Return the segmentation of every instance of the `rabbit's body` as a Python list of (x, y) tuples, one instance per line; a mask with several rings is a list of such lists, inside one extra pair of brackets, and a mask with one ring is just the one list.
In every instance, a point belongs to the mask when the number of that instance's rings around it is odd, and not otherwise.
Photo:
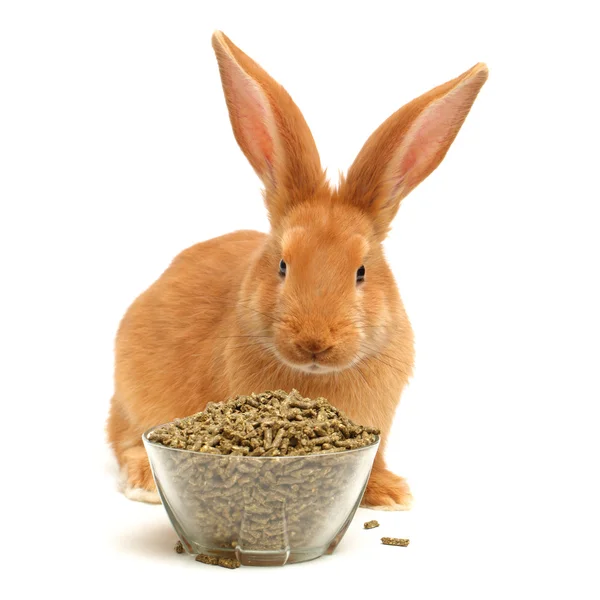
[[(139, 444), (140, 430), (200, 411), (208, 401), (228, 398), (230, 384), (223, 375), (226, 368), (225, 349), (228, 335), (235, 335), (236, 305), (242, 280), (255, 253), (267, 236), (258, 232), (240, 231), (197, 244), (181, 252), (158, 280), (133, 303), (122, 320), (117, 337), (114, 405), (120, 407), (132, 424), (131, 438), (117, 441), (125, 447)], [(243, 343), (243, 339), (232, 338), (233, 342)]]
[(204, 410), (207, 402), (270, 389), (297, 389), (307, 397), (325, 397), (357, 423), (379, 427), (382, 440), (362, 504), (396, 509), (410, 506), (411, 496), (405, 481), (385, 468), (383, 453), (396, 408), (413, 367), (413, 334), (381, 245), (402, 198), (440, 163), (488, 74), (483, 64), (428, 93), (394, 114), (371, 136), (337, 190), (327, 184), (309, 129), (289, 95), (220, 32), (213, 37), (232, 125), (239, 144), (265, 185), (265, 199), (271, 222), (271, 233), (240, 231), (198, 244), (180, 253), (159, 279), (131, 305), (122, 321), (116, 341), (115, 391), (108, 423), (108, 436), (123, 471), (126, 494), (132, 498), (150, 501), (158, 499), (140, 436), (146, 428)]
[[(413, 359), (413, 341), (412, 332), (398, 293), (393, 293), (386, 300), (386, 343), (376, 356), (366, 357), (354, 368), (319, 375), (304, 372), (279, 362), (275, 369), (270, 338), (254, 337), (266, 333), (263, 329), (276, 315), (258, 314), (258, 331), (246, 317), (256, 314), (244, 301), (243, 289), (247, 286), (252, 287), (253, 271), (260, 260), (268, 235), (251, 231), (239, 231), (194, 245), (181, 253), (156, 282), (133, 303), (123, 319), (117, 337), (115, 389), (109, 422), (109, 438), (121, 463), (131, 456), (140, 461), (140, 434), (152, 426), (202, 411), (208, 403), (227, 399), (236, 395), (273, 389), (298, 389), (307, 397), (325, 397), (356, 422), (380, 428), (385, 442), (402, 390), (411, 372)], [(149, 467), (144, 461), (134, 486), (124, 486), (127, 493), (139, 499), (139, 483), (153, 484)], [(153, 500), (154, 496), (145, 494), (143, 500)], [(384, 275), (392, 279), (391, 271)]]

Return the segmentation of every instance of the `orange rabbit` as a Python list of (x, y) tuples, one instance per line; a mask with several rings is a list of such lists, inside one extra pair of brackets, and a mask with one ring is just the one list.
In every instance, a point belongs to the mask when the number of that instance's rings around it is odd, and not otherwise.
[(116, 341), (115, 391), (106, 428), (121, 468), (125, 495), (143, 501), (159, 501), (140, 436), (146, 428), (203, 410), (207, 402), (256, 391), (296, 388), (307, 397), (323, 396), (357, 422), (381, 428), (382, 441), (362, 503), (367, 506), (391, 509), (408, 509), (412, 498), (405, 480), (386, 469), (383, 453), (394, 414), (413, 367), (413, 333), (381, 245), (403, 198), (439, 165), (457, 134), (488, 74), (481, 62), (462, 75), (422, 95), (393, 114), (372, 134), (336, 190), (328, 185), (311, 132), (299, 110), (285, 90), (222, 33), (217, 31), (212, 38), (235, 138), (264, 185), (264, 198), (272, 228), (269, 234), (243, 230), (200, 243), (182, 252), (150, 288), (135, 300), (121, 322)]

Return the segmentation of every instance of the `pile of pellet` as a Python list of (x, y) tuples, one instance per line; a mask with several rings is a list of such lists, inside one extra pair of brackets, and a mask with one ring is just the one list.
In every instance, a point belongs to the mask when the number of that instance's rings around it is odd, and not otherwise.
[(338, 452), (362, 447), (374, 443), (380, 431), (374, 428), (356, 425), (323, 398), (312, 400), (304, 398), (294, 389), (290, 394), (280, 391), (268, 392), (246, 396), (239, 396), (222, 403), (209, 403), (204, 411), (155, 429), (147, 436), (150, 441), (174, 448), (212, 454), (254, 456), (292, 456), (326, 452)]
[(317, 548), (328, 545), (337, 531), (328, 530), (329, 523), (342, 510), (350, 516), (366, 480), (356, 477), (366, 461), (370, 462), (373, 457), (362, 452), (347, 452), (376, 443), (379, 431), (373, 428), (356, 425), (323, 398), (312, 400), (303, 397), (295, 390), (289, 394), (279, 391), (237, 397), (222, 403), (212, 403), (202, 412), (155, 429), (148, 434), (149, 440), (167, 447), (193, 451), (165, 453), (164, 459), (154, 466), (156, 475), (168, 487), (169, 510), (175, 513), (189, 540), (198, 540), (198, 554), (205, 548), (240, 548), (256, 550), (276, 550), (288, 548)]

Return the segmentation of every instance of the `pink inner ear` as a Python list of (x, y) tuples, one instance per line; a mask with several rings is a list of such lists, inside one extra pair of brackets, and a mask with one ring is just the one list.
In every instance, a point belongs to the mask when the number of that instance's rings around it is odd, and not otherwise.
[(397, 188), (405, 183), (411, 187), (417, 184), (436, 166), (441, 153), (445, 153), (450, 144), (453, 135), (464, 114), (462, 107), (464, 100), (463, 96), (457, 90), (426, 108), (410, 127), (398, 152), (395, 164), (392, 164), (393, 179)]
[(246, 148), (254, 167), (261, 173), (272, 167), (274, 158), (274, 143), (268, 124), (272, 117), (271, 111), (266, 98), (258, 86), (248, 77), (238, 69), (234, 69), (232, 75), (232, 103), (238, 118), (239, 133), (243, 136)]

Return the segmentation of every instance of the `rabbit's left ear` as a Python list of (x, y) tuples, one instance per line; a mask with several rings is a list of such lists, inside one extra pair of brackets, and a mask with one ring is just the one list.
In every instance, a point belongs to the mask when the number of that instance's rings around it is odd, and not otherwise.
[(265, 186), (265, 201), (272, 223), (278, 221), (294, 204), (304, 201), (326, 182), (314, 140), (301, 112), (283, 87), (279, 84), (254, 61), (234, 44), (224, 33), (218, 31), (213, 34), (212, 42), (218, 62), (225, 97), (234, 134), (240, 147)]
[(459, 77), (431, 90), (403, 107), (387, 119), (371, 136), (364, 145), (340, 186), (340, 198), (360, 207), (371, 215), (374, 221), (376, 234), (379, 239), (384, 239), (403, 198), (432, 172), (441, 162), (458, 133), (480, 89), (487, 79), (488, 71), (485, 64), (479, 63)]

